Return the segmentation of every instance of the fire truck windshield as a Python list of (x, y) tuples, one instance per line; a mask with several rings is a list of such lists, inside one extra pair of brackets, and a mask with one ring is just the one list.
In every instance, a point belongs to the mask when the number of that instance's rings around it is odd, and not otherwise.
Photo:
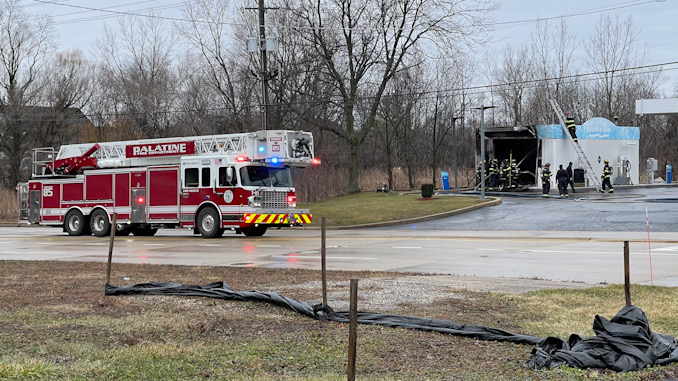
[(291, 177), (289, 168), (271, 168), (260, 166), (245, 166), (240, 169), (240, 175), (243, 186), (262, 186), (285, 187), (292, 187)]

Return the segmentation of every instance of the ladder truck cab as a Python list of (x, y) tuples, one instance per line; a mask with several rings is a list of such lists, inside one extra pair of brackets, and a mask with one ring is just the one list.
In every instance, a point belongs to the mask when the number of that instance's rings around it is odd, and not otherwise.
[(314, 156), (312, 135), (308, 132), (284, 130), (268, 130), (247, 133), (65, 145), (57, 152), (52, 148), (34, 149), (31, 180), (17, 185), (20, 220), (32, 224), (60, 227), (71, 236), (86, 235), (105, 236), (110, 234), (114, 212), (116, 216), (116, 235), (152, 236), (160, 228), (186, 227), (207, 238), (220, 237), (226, 229), (250, 236), (261, 236), (270, 228), (297, 226), (311, 223), (311, 215), (308, 210), (297, 209), (295, 191), (291, 179), (290, 169), (321, 163)]

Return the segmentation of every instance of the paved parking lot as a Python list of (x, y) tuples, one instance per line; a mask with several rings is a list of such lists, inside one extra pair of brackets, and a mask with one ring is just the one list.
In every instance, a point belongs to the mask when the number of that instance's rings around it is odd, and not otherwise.
[(393, 226), (383, 229), (416, 230), (485, 230), (496, 231), (500, 230), (515, 231), (606, 231), (647, 232), (646, 207), (651, 232), (678, 232), (678, 187), (629, 187), (616, 187), (614, 194), (601, 194), (597, 192), (585, 192), (571, 193), (569, 198), (563, 199), (554, 196), (557, 192), (551, 192), (552, 197), (544, 198), (534, 193), (519, 193), (514, 195), (497, 193), (487, 195), (496, 195), (502, 198), (502, 204), (450, 217), (412, 224)]

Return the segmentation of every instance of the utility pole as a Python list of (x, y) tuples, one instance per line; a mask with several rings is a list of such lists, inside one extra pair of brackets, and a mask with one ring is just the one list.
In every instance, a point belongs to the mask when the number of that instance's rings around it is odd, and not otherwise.
[(259, 0), (258, 6), (259, 24), (259, 36), (260, 58), (262, 82), (262, 103), (261, 107), (262, 119), (262, 129), (267, 131), (268, 121), (268, 82), (269, 78), (267, 66), (266, 43), (265, 16), (265, 11), (264, 0)]
[(458, 176), (457, 161), (457, 155), (456, 148), (457, 144), (456, 137), (456, 130), (455, 128), (457, 119), (459, 119), (459, 117), (452, 117), (452, 124), (453, 146), (453, 155), (454, 177), (454, 188), (456, 189), (458, 186), (457, 180)]
[(251, 54), (255, 52), (259, 54), (260, 62), (261, 91), (261, 106), (260, 104), (262, 130), (267, 130), (269, 122), (269, 104), (268, 85), (269, 81), (273, 76), (268, 72), (267, 51), (277, 51), (277, 39), (267, 39), (265, 24), (265, 11), (269, 9), (278, 9), (276, 8), (267, 8), (264, 4), (264, 0), (258, 0), (258, 8), (245, 8), (258, 11), (258, 20), (259, 28), (258, 37), (248, 39), (248, 50)]
[(480, 125), (481, 132), (480, 133), (481, 157), (481, 192), (480, 199), (485, 199), (485, 154), (485, 138), (484, 115), (484, 110), (496, 107), (494, 106), (485, 106), (481, 104), (480, 108), (479, 106), (474, 108), (480, 110), (481, 114)]

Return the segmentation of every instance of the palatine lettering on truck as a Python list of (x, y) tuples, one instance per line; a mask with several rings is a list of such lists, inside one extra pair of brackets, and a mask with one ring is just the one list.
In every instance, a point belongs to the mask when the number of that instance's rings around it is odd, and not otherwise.
[(190, 141), (185, 142), (171, 142), (155, 144), (126, 145), (126, 157), (140, 157), (163, 156), (194, 154), (194, 142)]

